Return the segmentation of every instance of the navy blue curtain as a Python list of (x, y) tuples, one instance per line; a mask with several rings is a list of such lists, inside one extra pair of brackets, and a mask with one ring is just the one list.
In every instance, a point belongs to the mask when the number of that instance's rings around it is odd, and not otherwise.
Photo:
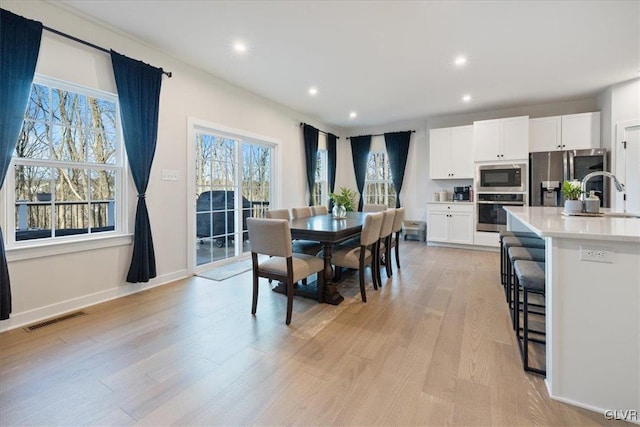
[(319, 136), (319, 130), (307, 124), (303, 124), (304, 149), (305, 153), (306, 169), (306, 174), (310, 197), (309, 202), (309, 206), (313, 205), (313, 191), (315, 180), (315, 176), (317, 161), (318, 140)]
[[(327, 151), (328, 173), (328, 182), (329, 192), (331, 193), (335, 192), (336, 169), (337, 151), (337, 136), (331, 133), (327, 133)], [(333, 202), (334, 201), (330, 200), (330, 208), (334, 207), (333, 206)]]
[(363, 194), (366, 177), (367, 165), (371, 142), (371, 135), (365, 136), (350, 137), (351, 144), (353, 164), (358, 191), (360, 195), (358, 207), (358, 211), (362, 211), (363, 205)]
[(157, 137), (160, 91), (162, 79), (162, 70), (111, 51), (111, 57), (119, 99), (124, 141), (131, 171), (138, 194), (135, 224), (133, 255), (126, 282), (147, 282), (156, 276), (156, 264), (151, 230), (145, 196), (156, 146)]
[[(28, 102), (40, 46), (42, 31), (42, 23), (27, 19), (0, 8), (0, 188), (2, 188), (15, 148), (19, 136)], [(12, 310), (10, 285), (10, 281), (2, 232), (0, 228), (0, 320), (8, 319)]]
[(384, 133), (385, 143), (392, 175), (393, 182), (396, 192), (396, 207), (399, 208), (401, 206), (400, 201), (400, 192), (402, 187), (411, 135), (411, 131), (402, 132)]

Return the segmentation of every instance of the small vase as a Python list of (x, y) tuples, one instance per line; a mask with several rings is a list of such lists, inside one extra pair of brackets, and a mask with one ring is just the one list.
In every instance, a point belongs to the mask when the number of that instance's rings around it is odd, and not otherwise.
[(565, 212), (570, 213), (581, 213), (583, 210), (583, 202), (580, 200), (566, 200), (565, 203), (564, 208)]
[(332, 210), (332, 214), (334, 219), (338, 219), (346, 217), (346, 209), (343, 205), (335, 204)]

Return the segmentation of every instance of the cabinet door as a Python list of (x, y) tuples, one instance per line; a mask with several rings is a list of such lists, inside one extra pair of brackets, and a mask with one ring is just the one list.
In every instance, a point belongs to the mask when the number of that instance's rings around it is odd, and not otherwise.
[(429, 211), (428, 216), (427, 233), (428, 237), (427, 240), (432, 241), (448, 241), (448, 213), (441, 211)]
[(561, 139), (564, 150), (600, 148), (600, 112), (594, 112), (592, 113), (586, 113), (562, 116), (562, 137)]
[(442, 128), (440, 129), (434, 129), (430, 130), (429, 144), (430, 144), (429, 152), (430, 178), (433, 179), (450, 179), (451, 178), (451, 128)]
[(473, 146), (473, 132), (474, 128), (471, 126), (466, 126), (456, 127), (451, 129), (451, 145), (452, 149), (451, 156), (451, 168), (452, 178), (459, 179), (473, 179), (474, 175)]
[(500, 153), (499, 147), (501, 139), (501, 132), (502, 132), (500, 120), (475, 121), (473, 127), (474, 155), (474, 161), (491, 161), (500, 160)]
[(561, 116), (553, 116), (551, 117), (547, 117), (531, 119), (529, 121), (529, 152), (544, 152), (548, 151), (561, 150)]
[(504, 119), (502, 121), (502, 153), (501, 160), (521, 160), (528, 159), (529, 139), (529, 120), (528, 116), (522, 116), (520, 117), (516, 117)]
[(472, 213), (460, 212), (451, 213), (449, 219), (449, 242), (471, 244), (473, 243), (473, 217)]

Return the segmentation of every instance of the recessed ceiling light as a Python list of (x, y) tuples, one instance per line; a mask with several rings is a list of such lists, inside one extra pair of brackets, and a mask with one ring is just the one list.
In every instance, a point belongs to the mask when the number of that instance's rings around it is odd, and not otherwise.
[(318, 92), (317, 88), (315, 87), (310, 87), (308, 91), (310, 95), (315, 96)]
[(467, 61), (466, 57), (462, 56), (458, 56), (454, 61), (455, 65), (460, 66), (465, 65)]
[(235, 44), (234, 42), (234, 50), (239, 53), (245, 53), (247, 49), (246, 45), (244, 43), (240, 42), (236, 42)]
[(353, 119), (354, 118), (357, 116), (357, 113), (352, 111), (351, 113), (350, 111), (349, 117)]
[(462, 97), (462, 100), (465, 102), (470, 102), (471, 98), (471, 96), (467, 94)]

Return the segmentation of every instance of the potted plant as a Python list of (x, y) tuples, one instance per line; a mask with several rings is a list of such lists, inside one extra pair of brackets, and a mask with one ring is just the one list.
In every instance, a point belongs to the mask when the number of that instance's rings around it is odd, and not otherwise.
[(334, 218), (343, 218), (346, 216), (346, 212), (354, 210), (354, 201), (357, 194), (356, 192), (352, 190), (347, 188), (341, 187), (339, 193), (330, 193), (329, 198), (334, 202), (334, 206), (332, 211)]
[(578, 213), (582, 212), (583, 208), (583, 203), (579, 198), (582, 193), (580, 181), (564, 181), (563, 184), (562, 189), (565, 199), (565, 203), (564, 208), (566, 213)]

